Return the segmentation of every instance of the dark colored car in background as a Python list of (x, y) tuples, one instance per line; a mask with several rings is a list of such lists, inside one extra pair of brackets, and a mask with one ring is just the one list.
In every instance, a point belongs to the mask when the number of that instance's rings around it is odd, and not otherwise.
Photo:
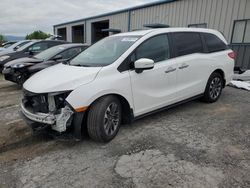
[(5, 54), (10, 52), (11, 51), (15, 51), (19, 48), (32, 41), (30, 40), (22, 40), (20, 41), (14, 43), (14, 44), (2, 47), (0, 47), (0, 56), (5, 55)]
[(1, 45), (3, 48), (6, 48), (16, 43), (18, 41), (9, 41), (4, 43)]
[(55, 46), (44, 51), (34, 56), (29, 58), (29, 57), (20, 58), (9, 62), (4, 65), (4, 68), (2, 72), (4, 75), (5, 79), (16, 83), (20, 85), (21, 85), (33, 74), (41, 70), (59, 63), (65, 62), (69, 60), (77, 55), (88, 47), (88, 45), (84, 44), (63, 44), (61, 45)]
[(68, 43), (69, 42), (64, 41), (54, 40), (44, 40), (40, 41), (34, 41), (30, 42), (25, 45), (21, 47), (15, 51), (5, 53), (2, 55), (0, 55), (0, 72), (2, 72), (5, 63), (6, 64), (8, 62), (13, 60), (16, 59), (24, 57), (31, 57), (47, 49), (57, 45)]

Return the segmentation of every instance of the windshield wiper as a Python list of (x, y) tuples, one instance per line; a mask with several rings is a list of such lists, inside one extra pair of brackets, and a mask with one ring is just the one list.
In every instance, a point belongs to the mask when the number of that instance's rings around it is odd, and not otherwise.
[(77, 64), (69, 64), (73, 66), (86, 67), (92, 67), (89, 65)]

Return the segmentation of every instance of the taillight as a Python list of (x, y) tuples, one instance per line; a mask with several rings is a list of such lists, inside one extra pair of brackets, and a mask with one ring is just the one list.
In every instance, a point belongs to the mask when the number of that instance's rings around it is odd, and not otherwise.
[(233, 59), (235, 59), (236, 54), (234, 53), (236, 52), (232, 52), (228, 53), (228, 56)]

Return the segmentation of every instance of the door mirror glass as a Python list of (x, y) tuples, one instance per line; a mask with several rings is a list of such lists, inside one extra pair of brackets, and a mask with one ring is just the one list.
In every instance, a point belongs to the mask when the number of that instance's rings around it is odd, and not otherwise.
[(143, 72), (143, 70), (148, 70), (153, 68), (154, 66), (154, 60), (145, 58), (142, 58), (136, 61), (135, 62), (134, 64), (135, 70), (138, 74), (139, 73)]

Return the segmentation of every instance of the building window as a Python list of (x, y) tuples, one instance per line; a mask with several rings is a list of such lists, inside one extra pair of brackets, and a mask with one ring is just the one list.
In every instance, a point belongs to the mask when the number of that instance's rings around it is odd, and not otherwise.
[(247, 20), (236, 20), (234, 21), (234, 25), (233, 29), (232, 38), (231, 42), (234, 43), (250, 43), (250, 19), (245, 19)]
[(189, 24), (188, 27), (197, 28), (207, 28), (207, 23), (201, 23), (197, 24)]

